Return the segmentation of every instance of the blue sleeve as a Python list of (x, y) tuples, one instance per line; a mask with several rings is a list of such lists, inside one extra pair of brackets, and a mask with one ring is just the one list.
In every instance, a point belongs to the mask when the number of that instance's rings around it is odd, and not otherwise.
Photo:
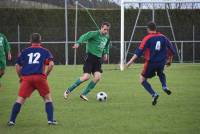
[(139, 57), (143, 55), (144, 49), (138, 48), (137, 48), (134, 53), (135, 54)]
[(47, 59), (49, 60), (53, 60), (53, 56), (51, 52), (49, 50), (47, 53)]
[(18, 57), (16, 61), (16, 65), (17, 64), (21, 66), (23, 65), (23, 51)]
[(171, 55), (175, 55), (176, 52), (175, 49), (174, 45), (167, 39), (166, 40), (167, 47), (171, 54)]
[(49, 50), (47, 50), (46, 53), (45, 64), (48, 65), (50, 61), (53, 61), (53, 56)]

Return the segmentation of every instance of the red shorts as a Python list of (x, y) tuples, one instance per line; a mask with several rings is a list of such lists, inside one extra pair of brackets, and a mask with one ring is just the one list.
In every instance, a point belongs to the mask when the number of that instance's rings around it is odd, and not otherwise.
[(46, 77), (47, 76), (41, 75), (31, 75), (27, 76), (23, 76), (22, 79), (20, 86), (18, 95), (21, 97), (25, 98), (30, 97), (32, 93), (35, 89), (38, 90), (39, 94), (43, 97), (47, 95), (50, 91)]

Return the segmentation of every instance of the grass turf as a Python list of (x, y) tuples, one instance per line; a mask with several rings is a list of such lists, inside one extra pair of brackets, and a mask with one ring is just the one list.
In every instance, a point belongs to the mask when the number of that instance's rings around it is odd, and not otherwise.
[[(11, 133), (18, 134), (41, 134), (45, 133), (50, 134), (61, 134), (65, 133), (70, 134), (125, 134), (133, 133), (138, 134), (186, 134), (190, 133), (195, 134), (199, 134), (200, 130), (200, 68), (200, 64), (173, 64), (172, 67), (166, 69), (168, 86), (172, 91), (172, 95), (168, 96), (163, 92), (158, 78), (156, 77), (150, 80), (152, 87), (161, 95), (156, 106), (151, 106), (151, 97), (142, 87), (139, 82), (139, 75), (142, 65), (136, 65), (122, 72), (116, 69), (116, 65), (104, 65), (104, 71), (102, 79), (95, 88), (89, 95), (89, 102), (80, 101), (79, 95), (88, 82), (85, 83), (80, 86), (72, 93), (67, 101), (63, 99), (63, 91), (78, 78), (82, 72), (82, 66), (56, 66), (48, 79), (51, 87), (54, 101), (55, 111), (55, 116), (60, 125), (54, 126), (48, 126), (47, 123), (45, 110), (43, 101), (36, 91), (34, 92), (24, 105), (17, 119), (16, 126), (9, 128), (6, 124), (8, 120), (12, 106), (17, 96), (19, 84), (14, 67), (7, 67), (5, 76), (1, 80), (2, 87), (0, 89), (0, 134), (7, 134)], [(104, 103), (98, 102), (95, 97), (97, 92), (104, 91), (108, 94), (108, 101)]]

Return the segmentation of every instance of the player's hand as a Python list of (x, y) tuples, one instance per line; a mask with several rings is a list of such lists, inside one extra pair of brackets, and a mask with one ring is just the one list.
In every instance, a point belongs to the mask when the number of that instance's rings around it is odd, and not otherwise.
[(72, 47), (72, 48), (76, 49), (80, 46), (78, 44), (74, 44)]
[(166, 66), (168, 67), (171, 66), (171, 62), (166, 62)]
[(130, 66), (135, 63), (131, 60), (126, 64), (125, 65), (125, 69), (128, 69), (129, 67)]
[(128, 69), (131, 64), (125, 64), (124, 69)]
[(108, 55), (106, 53), (103, 57), (103, 59), (105, 62), (108, 61)]
[(12, 58), (11, 53), (8, 53), (8, 60), (10, 61)]
[(47, 71), (43, 76), (43, 78), (47, 80), (47, 78), (49, 75), (49, 73)]
[(125, 64), (124, 67), (124, 69), (128, 69), (129, 65), (127, 64)]
[(135, 60), (139, 57), (135, 54), (133, 56), (128, 62), (125, 66), (125, 68), (127, 68), (132, 64), (134, 64)]
[(47, 80), (48, 75), (46, 74), (45, 73), (44, 78)]
[(20, 76), (19, 81), (20, 84), (22, 82), (22, 78)]
[(167, 58), (166, 65), (167, 67), (171, 66), (172, 60), (170, 57), (168, 60)]

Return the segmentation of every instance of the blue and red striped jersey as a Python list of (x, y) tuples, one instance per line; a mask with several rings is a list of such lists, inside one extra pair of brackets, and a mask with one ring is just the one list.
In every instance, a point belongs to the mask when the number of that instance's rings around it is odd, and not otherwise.
[(53, 57), (51, 53), (48, 49), (41, 47), (43, 46), (37, 45), (33, 45), (30, 47), (26, 48), (22, 51), (20, 55), (17, 59), (16, 64), (20, 65), (22, 67), (21, 72), (21, 74), (22, 76), (36, 74), (45, 74), (45, 65), (48, 65), (50, 60), (51, 62), (53, 59)]
[(135, 54), (139, 57), (144, 54), (145, 61), (154, 62), (159, 62), (166, 61), (168, 57), (168, 56), (172, 56), (176, 53), (175, 52), (173, 45), (172, 45), (167, 37), (160, 33), (149, 33), (148, 35), (144, 37), (139, 47), (136, 49)]

